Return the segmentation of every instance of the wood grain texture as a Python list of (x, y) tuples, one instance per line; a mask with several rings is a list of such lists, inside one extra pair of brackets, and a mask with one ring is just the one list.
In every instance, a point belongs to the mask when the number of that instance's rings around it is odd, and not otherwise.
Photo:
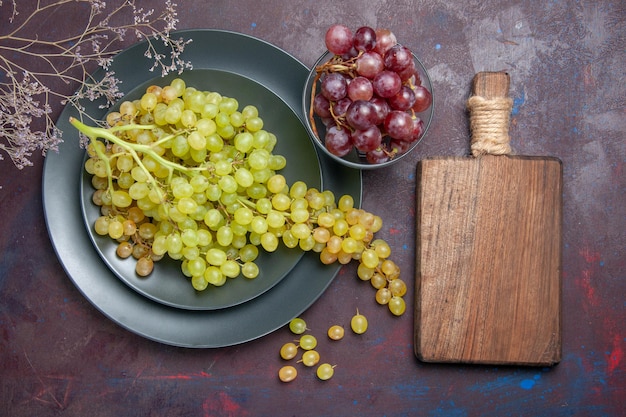
[(561, 284), (561, 216), (562, 166), (558, 159), (497, 156), (486, 156), (478, 159), (462, 158), (428, 159), (419, 163), (417, 204), (418, 210), (416, 304), (416, 354), (422, 361), (501, 364), (550, 365), (561, 361)]
[[(430, 158), (417, 163), (417, 217), (415, 331), (415, 352), (419, 359), (428, 362), (445, 362), (530, 365), (553, 365), (561, 359), (561, 288), (562, 164), (558, 158), (484, 155), (476, 158)], [(489, 99), (508, 96), (509, 76), (504, 73), (478, 73), (473, 80), (474, 93)]]

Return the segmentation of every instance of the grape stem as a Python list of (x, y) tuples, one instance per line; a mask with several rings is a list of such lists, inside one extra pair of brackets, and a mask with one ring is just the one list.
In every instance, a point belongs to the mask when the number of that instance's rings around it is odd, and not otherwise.
[[(128, 142), (116, 135), (116, 133), (138, 129), (148, 130), (157, 127), (153, 125), (130, 124), (105, 128), (86, 125), (76, 118), (70, 117), (70, 123), (79, 131), (89, 138), (90, 142), (95, 142), (99, 138), (104, 139), (121, 147), (131, 155), (138, 165), (146, 175), (149, 182), (157, 192), (161, 201), (165, 202), (166, 196), (158, 182), (145, 166), (140, 158), (139, 153), (149, 156), (168, 169), (170, 180), (174, 171), (190, 174), (195, 171), (201, 171), (206, 170), (206, 167), (187, 167), (166, 159), (159, 155), (155, 150), (155, 146), (160, 144), (174, 137), (174, 135), (168, 135), (149, 145)], [(109, 188), (112, 189), (112, 175), (109, 158), (106, 157), (96, 145), (94, 148), (98, 157), (106, 162), (106, 167), (109, 184)]]

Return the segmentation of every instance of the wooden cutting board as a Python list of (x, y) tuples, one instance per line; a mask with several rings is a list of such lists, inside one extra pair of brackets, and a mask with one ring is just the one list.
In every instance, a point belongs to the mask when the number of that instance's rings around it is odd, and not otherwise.
[(415, 323), (415, 354), (423, 362), (433, 362), (545, 366), (558, 363), (561, 358), (561, 292), (562, 164), (558, 158), (511, 156), (508, 141), (508, 126), (510, 115), (509, 74), (501, 72), (483, 72), (476, 75), (473, 81), (473, 94), (468, 103), (472, 136), (472, 156), (432, 158), (420, 161), (417, 170), (417, 219)]

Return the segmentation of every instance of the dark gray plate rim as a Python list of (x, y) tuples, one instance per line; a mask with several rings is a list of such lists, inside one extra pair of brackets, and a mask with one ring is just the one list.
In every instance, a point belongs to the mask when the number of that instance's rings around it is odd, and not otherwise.
[[(45, 160), (42, 183), (44, 213), (47, 227), (55, 251), (64, 269), (79, 291), (105, 316), (127, 330), (153, 341), (175, 346), (199, 348), (215, 348), (239, 344), (259, 338), (283, 326), (310, 307), (325, 291), (337, 274), (341, 265), (324, 266), (316, 253), (306, 253), (285, 279), (260, 296), (238, 306), (210, 311), (187, 310), (167, 306), (144, 297), (121, 282), (102, 260), (93, 246), (82, 219), (79, 188), (84, 151), (78, 146), (76, 137), (66, 133), (57, 153), (49, 153)], [(302, 91), (309, 69), (295, 58), (272, 44), (247, 35), (226, 31), (205, 29), (178, 31), (174, 35), (193, 40), (186, 49), (183, 58), (192, 61), (195, 68), (228, 71), (254, 79), (283, 99), (303, 122), (304, 118), (300, 106)], [(360, 205), (362, 194), (361, 171), (342, 166), (323, 155), (318, 154), (322, 170), (322, 188), (332, 190), (336, 195), (351, 194)], [(125, 92), (153, 77), (148, 59), (143, 56), (146, 44), (137, 44), (121, 53), (110, 68), (124, 81), (120, 89)], [(68, 133), (72, 129), (67, 121), (76, 111), (66, 107), (59, 119), (59, 127)], [(133, 66), (122, 65), (126, 59), (132, 59)], [(102, 72), (96, 72), (95, 76), (103, 76)]]

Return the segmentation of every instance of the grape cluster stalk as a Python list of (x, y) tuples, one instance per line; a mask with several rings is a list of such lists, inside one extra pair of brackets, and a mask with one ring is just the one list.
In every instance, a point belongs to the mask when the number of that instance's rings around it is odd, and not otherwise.
[(255, 262), (261, 249), (271, 253), (282, 243), (287, 247), (318, 253), (323, 264), (359, 262), (358, 276), (375, 286), (377, 303), (388, 305), (392, 314), (401, 315), (404, 311), (406, 286), (400, 278), (400, 268), (390, 259), (391, 249), (385, 241), (373, 235), (382, 228), (382, 218), (355, 206), (353, 197), (346, 194), (337, 199), (331, 190), (318, 190), (299, 180), (290, 185), (279, 171), (286, 166), (286, 158), (273, 152), (278, 138), (265, 129), (257, 108), (251, 104), (241, 108), (237, 100), (219, 93), (198, 90), (177, 77), (169, 85), (148, 87), (140, 99), (123, 102), (118, 110), (107, 114), (107, 128), (89, 126), (74, 118), (70, 123), (89, 139), (85, 169), (91, 176), (94, 192), (91, 200), (99, 206), (101, 214), (93, 224), (95, 233), (116, 240), (118, 257), (136, 259), (136, 274), (146, 277), (152, 273), (155, 262), (166, 256), (181, 261), (181, 270), (197, 291), (222, 286), (230, 279), (242, 276), (251, 280), (259, 275), (259, 267)]
[(418, 115), (432, 106), (432, 94), (422, 83), (422, 76), (416, 66), (412, 50), (398, 42), (394, 33), (387, 29), (376, 29), (366, 26), (358, 28), (354, 33), (345, 25), (335, 24), (328, 29), (325, 36), (326, 47), (333, 55), (331, 59), (315, 68), (315, 77), (311, 87), (311, 101), (308, 118), (313, 131), (319, 137), (315, 116), (319, 117), (326, 129), (322, 138), (327, 151), (339, 157), (344, 157), (354, 150), (363, 155), (369, 164), (378, 164), (386, 162), (408, 151), (424, 134), (424, 121)]

